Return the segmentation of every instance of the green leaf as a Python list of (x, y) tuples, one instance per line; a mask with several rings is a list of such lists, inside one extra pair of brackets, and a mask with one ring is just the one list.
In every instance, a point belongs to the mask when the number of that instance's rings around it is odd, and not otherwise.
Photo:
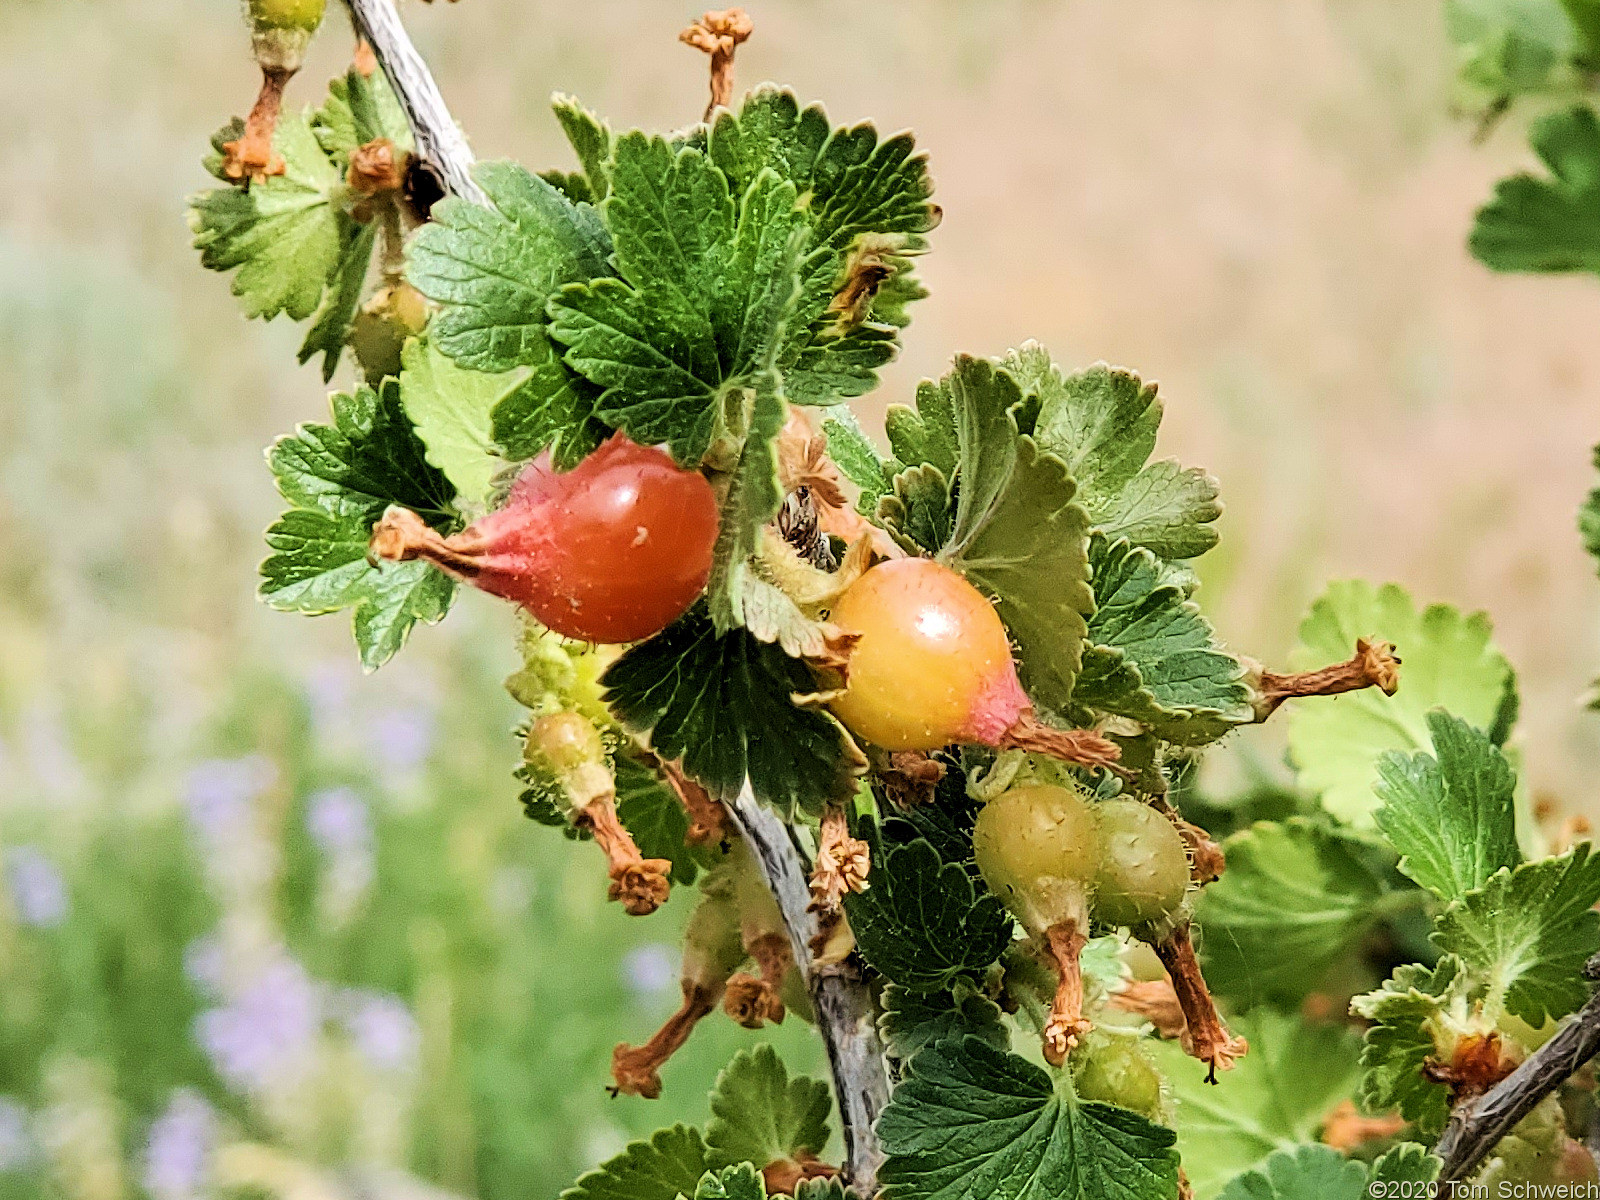
[(1377, 794), (1384, 803), (1375, 813), (1376, 825), (1401, 855), (1399, 869), (1444, 900), (1452, 901), (1481, 886), (1498, 870), (1517, 866), (1523, 860), (1516, 841), (1514, 797), (1517, 779), (1504, 755), (1488, 736), (1441, 710), (1427, 715), (1437, 758), (1422, 753), (1409, 757), (1391, 751), (1379, 760)]
[(959, 464), (960, 444), (952, 391), (941, 382), (925, 380), (918, 385), (915, 408), (902, 405), (889, 405), (885, 419), (885, 429), (896, 459), (907, 464), (931, 465), (947, 477), (954, 474)]
[(698, 1130), (679, 1124), (658, 1131), (647, 1141), (634, 1141), (620, 1154), (579, 1178), (575, 1184), (561, 1193), (561, 1200), (678, 1200), (678, 1196), (693, 1196), (702, 1177), (707, 1172), (706, 1149)]
[(1204, 889), (1198, 902), (1208, 980), (1214, 991), (1248, 1005), (1270, 1000), (1294, 1003), (1316, 989), (1331, 965), (1343, 958), (1381, 915), (1375, 908), (1390, 892), (1385, 880), (1374, 868), (1367, 848), (1305, 817), (1282, 822), (1259, 822), (1225, 841), (1228, 868), (1220, 880)]
[(321, 305), (298, 353), (298, 360), (302, 365), (318, 354), (323, 356), (322, 372), (325, 383), (332, 379), (349, 338), (359, 305), (377, 235), (376, 223), (357, 227), (330, 279)]
[(618, 754), (614, 760), (616, 787), (616, 807), (619, 818), (635, 840), (643, 857), (668, 859), (672, 863), (671, 878), (673, 883), (687, 886), (694, 882), (702, 868), (708, 868), (723, 856), (716, 846), (691, 846), (686, 840), (690, 820), (675, 792), (649, 767), (625, 754)]
[(561, 285), (609, 275), (610, 242), (596, 212), (586, 204), (574, 204), (553, 186), (513, 163), (480, 163), (472, 173), (491, 203), (487, 207), (450, 196), (434, 206), (432, 220), (415, 233), (407, 249), (407, 277), (418, 290), (441, 306), (429, 329), (437, 346), (462, 367), (492, 373), (524, 365), (537, 366), (548, 360), (546, 303)]
[(1600, 119), (1588, 105), (1582, 104), (1546, 115), (1533, 124), (1530, 135), (1535, 150), (1551, 172), (1548, 179), (1522, 173), (1500, 181), (1490, 202), (1478, 212), (1469, 243), (1474, 256), (1491, 268), (1503, 271), (1600, 271)]
[(400, 152), (413, 149), (413, 139), (408, 121), (385, 75), (380, 71), (368, 76), (352, 67), (344, 76), (334, 77), (329, 84), (329, 96), (320, 110), (312, 116), (312, 128), (325, 154), (345, 164), (356, 149), (379, 138), (388, 138)]
[[(1016, 382), (990, 362), (962, 355), (936, 387), (939, 403), (952, 411), (959, 444), (955, 525), (938, 557), (995, 598), (999, 615), (1020, 646), (1018, 665), (1023, 684), (1039, 703), (1058, 710), (1067, 704), (1080, 665), (1087, 614), (1094, 610), (1087, 555), (1088, 517), (1074, 501), (1076, 486), (1060, 459), (1043, 452), (1033, 438), (1020, 434), (1012, 410), (1022, 399)], [(919, 406), (930, 389), (919, 393)]]
[(454, 581), (422, 562), (370, 564), (366, 558), (372, 523), (349, 516), (334, 516), (320, 511), (297, 509), (285, 513), (265, 534), (272, 553), (261, 565), (260, 597), (275, 609), (318, 615), (352, 608), (354, 634), (363, 665), (371, 671), (387, 662), (403, 645), (414, 623), (437, 623), (448, 610), (455, 593)]
[(443, 472), (466, 503), (480, 506), (488, 500), (493, 480), (506, 464), (495, 453), (490, 420), (495, 407), (524, 386), (526, 371), (489, 374), (460, 368), (426, 339), (412, 339), (404, 348), (400, 388), (406, 411), (426, 448), (428, 462)]
[(878, 1132), (888, 1157), (880, 1173), (884, 1200), (960, 1200), (991, 1196), (1002, 1200), (1098, 1200), (1112, 1196), (1132, 1200), (1171, 1200), (1178, 1195), (1178, 1162), (1173, 1133), (1128, 1110), (1076, 1099), (1065, 1079), (972, 1037), (936, 1044), (917, 1055), (878, 1122)]
[(1358, 1072), (1355, 1063), (1357, 1035), (1341, 1025), (1311, 1023), (1263, 1007), (1230, 1021), (1231, 1029), (1249, 1039), (1250, 1053), (1214, 1085), (1207, 1083), (1205, 1067), (1183, 1053), (1175, 1042), (1157, 1042), (1150, 1046), (1170, 1083), (1176, 1103), (1178, 1145), (1186, 1172), (1199, 1200), (1211, 1200), (1236, 1174), (1259, 1167), (1271, 1154), (1315, 1139), (1328, 1113), (1355, 1090)]
[(827, 1121), (832, 1102), (828, 1085), (804, 1076), (791, 1080), (772, 1046), (764, 1044), (738, 1053), (717, 1078), (710, 1100), (712, 1117), (706, 1129), (707, 1162), (712, 1168), (746, 1162), (762, 1167), (783, 1159), (793, 1159), (803, 1153), (818, 1155), (826, 1148), (829, 1135)]
[(1449, 0), (1445, 7), (1446, 29), (1456, 48), (1462, 82), (1486, 95), (1491, 102), (1508, 100), (1520, 94), (1547, 91), (1559, 83), (1558, 73), (1574, 50), (1574, 29), (1558, 0)]
[(685, 771), (718, 799), (733, 800), (747, 776), (757, 797), (783, 813), (819, 812), (827, 801), (851, 794), (855, 760), (836, 721), (823, 713), (794, 706), (791, 696), (815, 688), (809, 669), (774, 645), (763, 644), (745, 629), (719, 636), (699, 605), (656, 637), (630, 648), (602, 677), (607, 703), (618, 720), (637, 732), (650, 731), (652, 749), (665, 760), (682, 759)]
[(693, 1200), (765, 1200), (766, 1192), (763, 1178), (754, 1164), (746, 1162), (726, 1167), (719, 1171), (706, 1174), (693, 1193)]
[(975, 888), (967, 869), (960, 863), (943, 862), (930, 842), (920, 838), (899, 846), (885, 847), (874, 822), (865, 822), (862, 834), (871, 847), (873, 867), (868, 890), (845, 896), (845, 909), (862, 956), (892, 982), (920, 991), (936, 991), (952, 986), (960, 976), (981, 971), (997, 959), (1013, 938), (1013, 922), (1000, 901), (986, 890)]
[(609, 192), (610, 179), (607, 163), (612, 153), (613, 135), (606, 122), (570, 95), (556, 93), (552, 98), (552, 108), (576, 155), (591, 194), (596, 201), (603, 200)]
[(526, 348), (531, 370), (522, 384), (500, 401), (491, 414), (491, 437), (508, 459), (525, 462), (548, 448), (553, 464), (562, 471), (573, 467), (597, 447), (612, 430), (593, 416), (599, 391), (567, 367), (547, 338), (529, 340)]
[(777, 369), (769, 367), (752, 376), (751, 403), (746, 435), (721, 505), (713, 565), (708, 585), (707, 606), (718, 634), (747, 623), (745, 588), (748, 583), (758, 584), (768, 594), (776, 590), (753, 576), (748, 563), (758, 549), (762, 528), (776, 516), (783, 502), (784, 490), (779, 479), (775, 441), (788, 417)]
[(912, 990), (891, 982), (884, 990), (878, 1027), (888, 1056), (903, 1063), (909, 1061), (921, 1050), (943, 1040), (971, 1035), (1000, 1051), (1009, 1050), (1010, 1036), (999, 1007), (969, 982), (959, 979), (951, 989), (928, 992)]
[(1196, 469), (1182, 469), (1173, 459), (1150, 462), (1163, 412), (1155, 384), (1147, 384), (1135, 373), (1101, 363), (1069, 376), (1053, 363), (1045, 347), (1029, 341), (1000, 360), (1027, 396), (1033, 419), (1029, 428), (1043, 449), (1062, 458), (1080, 488), (1080, 501), (1088, 511), (1094, 529), (1113, 541), (1123, 536), (1165, 558), (1192, 558), (1212, 548), (1218, 540), (1212, 525), (1221, 512), (1215, 479)]
[[(721, 112), (705, 137), (706, 153), (738, 191), (750, 187), (763, 171), (771, 171), (797, 189), (813, 252), (806, 265), (797, 309), (780, 363), (791, 402), (823, 406), (870, 391), (876, 384), (876, 370), (893, 358), (899, 345), (895, 326), (906, 323), (905, 303), (925, 293), (910, 276), (908, 256), (926, 249), (925, 234), (937, 224), (939, 212), (930, 201), (932, 186), (925, 156), (917, 153), (909, 133), (881, 141), (871, 124), (835, 129), (821, 106), (800, 107), (793, 93), (767, 85), (748, 93), (738, 113)], [(866, 253), (891, 272), (855, 319), (830, 310), (836, 295), (846, 287), (853, 260)]]
[(799, 290), (806, 222), (796, 206), (795, 188), (770, 171), (758, 175), (736, 201), (723, 174), (702, 154), (690, 147), (675, 152), (664, 140), (633, 132), (617, 139), (606, 219), (615, 243), (615, 261), (623, 278), (565, 287), (549, 304), (552, 335), (568, 347), (565, 358), (570, 367), (604, 389), (598, 414), (642, 444), (667, 443), (680, 464), (698, 463), (727, 417), (723, 407), (750, 386), (755, 373), (772, 365)]
[(902, 545), (913, 554), (936, 553), (949, 543), (954, 531), (956, 507), (950, 479), (935, 465), (925, 464), (903, 470), (893, 478), (890, 493), (880, 497), (873, 517)]
[(1219, 1200), (1360, 1200), (1367, 1192), (1368, 1176), (1365, 1165), (1349, 1159), (1329, 1146), (1309, 1144), (1275, 1152), (1258, 1167), (1236, 1177), (1219, 1193)]
[(1369, 1112), (1395, 1111), (1416, 1124), (1419, 1135), (1430, 1138), (1442, 1131), (1450, 1110), (1449, 1087), (1424, 1075), (1426, 1063), (1440, 1056), (1440, 1040), (1453, 1041), (1456, 1032), (1467, 1026), (1472, 1015), (1473, 988), (1460, 959), (1445, 954), (1431, 969), (1418, 963), (1400, 966), (1380, 989), (1354, 998), (1351, 1011), (1372, 1023), (1365, 1034), (1360, 1059), (1361, 1068), (1360, 1101)]
[(1373, 829), (1378, 799), (1373, 788), (1378, 758), (1387, 750), (1414, 752), (1431, 747), (1426, 713), (1442, 705), (1473, 727), (1488, 730), (1495, 724), (1511, 674), (1509, 664), (1490, 641), (1490, 623), (1484, 614), (1465, 616), (1451, 606), (1433, 605), (1419, 613), (1405, 591), (1393, 584), (1378, 588), (1363, 582), (1334, 583), (1312, 607), (1300, 628), (1299, 644), (1289, 658), (1294, 670), (1312, 669), (1348, 659), (1358, 637), (1376, 637), (1393, 642), (1403, 662), (1398, 693), (1391, 698), (1375, 688), (1294, 702), (1288, 715), (1290, 753), (1306, 790), (1319, 794), (1328, 812), (1359, 829)]
[(355, 239), (358, 227), (332, 199), (343, 184), (342, 175), (318, 143), (306, 114), (283, 114), (274, 137), (274, 151), (284, 159), (285, 173), (257, 181), (248, 189), (229, 185), (196, 195), (189, 200), (189, 222), (204, 268), (219, 271), (237, 271), (231, 287), (248, 317), (269, 319), (283, 312), (298, 322), (316, 313), (331, 282), (337, 279), (350, 242)]
[(372, 670), (394, 655), (417, 620), (432, 622), (442, 618), (455, 592), (452, 580), (420, 562), (369, 564), (366, 557), (372, 526), (391, 503), (412, 509), (442, 531), (455, 523), (454, 490), (445, 476), (426, 461), (424, 446), (413, 431), (401, 405), (399, 384), (391, 379), (379, 393), (364, 387), (331, 397), (334, 420), (332, 425), (306, 424), (274, 444), (267, 456), (281, 494), (294, 507), (266, 533), (273, 554), (262, 564), (261, 597), (275, 608), (316, 614), (352, 607), (356, 639), (365, 666)]
[(1600, 950), (1600, 915), (1591, 910), (1600, 899), (1600, 859), (1586, 842), (1562, 856), (1500, 870), (1481, 887), (1451, 904), (1437, 919), (1434, 939), (1441, 949), (1460, 958), (1489, 983), (1489, 1009), (1503, 997), (1504, 1009), (1535, 1027), (1580, 1008), (1591, 990), (1581, 971), (1587, 959)]
[(859, 505), (864, 511), (874, 511), (879, 498), (890, 489), (892, 479), (887, 464), (860, 426), (853, 412), (844, 405), (828, 410), (830, 415), (823, 423), (829, 455), (843, 474), (861, 490)]
[(1429, 1183), (1436, 1180), (1442, 1168), (1442, 1162), (1425, 1147), (1414, 1142), (1404, 1142), (1392, 1148), (1373, 1163), (1371, 1173), (1373, 1183)]
[(1241, 664), (1217, 646), (1211, 626), (1153, 553), (1122, 539), (1111, 544), (1098, 534), (1091, 541), (1089, 554), (1096, 606), (1087, 628), (1088, 647), (1073, 695), (1074, 704), (1138, 720), (1165, 741), (1194, 745), (1211, 741), (1251, 718)]

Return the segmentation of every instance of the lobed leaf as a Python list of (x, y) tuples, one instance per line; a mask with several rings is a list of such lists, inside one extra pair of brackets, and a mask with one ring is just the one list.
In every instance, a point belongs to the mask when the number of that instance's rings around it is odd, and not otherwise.
[(1369, 1172), (1363, 1163), (1349, 1159), (1331, 1147), (1319, 1144), (1306, 1144), (1274, 1152), (1261, 1165), (1234, 1178), (1219, 1194), (1219, 1200), (1359, 1200), (1367, 1194)]
[(1010, 1035), (999, 1007), (969, 982), (959, 979), (951, 988), (935, 991), (917, 991), (892, 982), (884, 989), (878, 1027), (887, 1055), (903, 1064), (909, 1061), (921, 1050), (942, 1041), (971, 1035), (1000, 1051), (1009, 1050)]
[(708, 1168), (705, 1145), (698, 1131), (681, 1123), (658, 1131), (647, 1140), (633, 1142), (620, 1154), (579, 1178), (575, 1184), (561, 1193), (560, 1200), (677, 1200), (681, 1196), (693, 1196)]
[(1497, 871), (1483, 886), (1460, 897), (1437, 918), (1433, 939), (1444, 952), (1455, 955), (1488, 983), (1490, 1011), (1498, 1000), (1507, 1011), (1535, 1027), (1576, 1010), (1587, 998), (1590, 990), (1582, 972), (1586, 960), (1600, 950), (1600, 915), (1592, 910), (1600, 898), (1600, 855), (1593, 854), (1589, 843), (1581, 843), (1564, 855)]
[(1515, 830), (1515, 776), (1503, 753), (1485, 734), (1440, 710), (1426, 714), (1437, 758), (1421, 753), (1409, 757), (1390, 751), (1379, 760), (1376, 793), (1384, 803), (1373, 815), (1379, 829), (1401, 855), (1399, 869), (1447, 902), (1481, 887), (1501, 868), (1514, 868), (1522, 861)]
[(1473, 727), (1495, 734), (1512, 679), (1510, 666), (1490, 641), (1490, 623), (1484, 614), (1466, 616), (1448, 605), (1434, 605), (1418, 612), (1406, 592), (1393, 584), (1378, 588), (1362, 582), (1333, 583), (1303, 620), (1290, 662), (1295, 669), (1308, 669), (1347, 659), (1357, 637), (1376, 637), (1392, 642), (1404, 663), (1398, 692), (1392, 698), (1373, 688), (1295, 704), (1288, 715), (1289, 750), (1305, 788), (1320, 795), (1324, 807), (1335, 817), (1359, 829), (1372, 829), (1379, 800), (1374, 790), (1378, 760), (1385, 751), (1424, 751), (1432, 745), (1426, 714), (1442, 705)]
[(429, 329), (436, 346), (464, 368), (492, 373), (545, 363), (550, 354), (546, 337), (546, 303), (561, 285), (610, 275), (611, 243), (593, 207), (573, 203), (552, 185), (510, 162), (479, 163), (472, 174), (490, 202), (486, 207), (452, 196), (434, 205), (433, 219), (414, 234), (407, 251), (407, 279), (423, 294), (441, 306)]
[(1111, 542), (1098, 533), (1091, 541), (1089, 555), (1096, 609), (1089, 619), (1083, 668), (1073, 691), (1073, 704), (1138, 720), (1165, 741), (1193, 745), (1211, 741), (1251, 718), (1241, 663), (1217, 646), (1212, 628), (1156, 555), (1125, 540)]
[(1534, 149), (1551, 173), (1546, 179), (1523, 173), (1500, 181), (1490, 202), (1479, 211), (1468, 243), (1475, 257), (1495, 270), (1551, 272), (1600, 271), (1600, 117), (1585, 103), (1539, 118), (1529, 132)]
[(791, 1080), (775, 1049), (765, 1044), (739, 1052), (718, 1076), (710, 1098), (712, 1116), (705, 1133), (708, 1166), (715, 1168), (746, 1162), (762, 1167), (782, 1159), (793, 1159), (803, 1154), (818, 1155), (826, 1148), (829, 1135), (827, 1120), (832, 1103), (828, 1084), (803, 1076)]
[(930, 1046), (915, 1057), (876, 1126), (888, 1158), (880, 1172), (884, 1200), (963, 1200), (979, 1196), (1018, 1200), (1101, 1200), (1112, 1195), (1132, 1200), (1175, 1200), (1179, 1186), (1175, 1134), (1124, 1108), (1077, 1100), (1066, 1080), (971, 1036)]
[(819, 812), (826, 802), (851, 793), (856, 758), (838, 723), (824, 713), (797, 707), (790, 698), (815, 686), (808, 669), (777, 646), (762, 643), (745, 629), (718, 636), (703, 608), (699, 605), (660, 634), (629, 649), (602, 677), (607, 705), (618, 720), (637, 732), (650, 731), (652, 749), (666, 760), (682, 760), (685, 771), (718, 799), (733, 800), (748, 777), (756, 796), (782, 813)]
[(1207, 978), (1215, 992), (1251, 1005), (1265, 1001), (1298, 1002), (1317, 987), (1330, 967), (1345, 956), (1381, 915), (1374, 908), (1391, 890), (1363, 845), (1316, 822), (1297, 817), (1284, 822), (1259, 822), (1225, 841), (1228, 871), (1200, 894), (1199, 910)]
[(693, 1200), (765, 1200), (766, 1194), (764, 1180), (754, 1164), (745, 1162), (723, 1168), (719, 1171), (709, 1172), (699, 1183), (693, 1193)]
[(1364, 1108), (1373, 1112), (1399, 1111), (1423, 1137), (1432, 1138), (1442, 1130), (1450, 1112), (1449, 1087), (1426, 1076), (1423, 1067), (1438, 1056), (1443, 1024), (1448, 1021), (1453, 1029), (1466, 1025), (1473, 988), (1460, 959), (1446, 954), (1431, 969), (1419, 963), (1400, 966), (1380, 989), (1354, 998), (1351, 1011), (1372, 1023), (1365, 1034), (1360, 1059), (1361, 1072), (1360, 1099)]
[(1198, 1200), (1212, 1200), (1229, 1181), (1242, 1172), (1259, 1168), (1273, 1153), (1315, 1139), (1328, 1113), (1355, 1090), (1359, 1073), (1355, 1064), (1357, 1035), (1339, 1024), (1318, 1024), (1262, 1006), (1230, 1021), (1231, 1028), (1248, 1039), (1250, 1052), (1215, 1085), (1206, 1082), (1206, 1070), (1173, 1042), (1157, 1042), (1150, 1047), (1169, 1081), (1176, 1104), (1176, 1129), (1184, 1166)]
[(863, 835), (872, 849), (873, 867), (868, 890), (845, 896), (845, 908), (859, 949), (866, 960), (892, 982), (916, 991), (936, 991), (951, 987), (961, 976), (979, 972), (998, 959), (1013, 937), (1014, 924), (998, 898), (977, 887), (963, 864), (942, 861), (931, 843), (922, 838), (886, 848), (874, 823), (866, 822)]
[(405, 409), (427, 451), (428, 462), (442, 471), (454, 486), (462, 500), (473, 506), (487, 503), (493, 481), (506, 464), (497, 456), (492, 431), (492, 415), (498, 405), (525, 386), (528, 372), (524, 369), (492, 374), (460, 368), (427, 339), (411, 339), (403, 351), (400, 387)]

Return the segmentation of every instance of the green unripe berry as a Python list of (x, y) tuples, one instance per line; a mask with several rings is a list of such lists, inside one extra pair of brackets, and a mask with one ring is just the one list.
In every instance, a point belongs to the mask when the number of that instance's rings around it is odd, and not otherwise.
[(1094, 880), (1101, 853), (1101, 841), (1093, 802), (1078, 787), (1028, 783), (1010, 790), (985, 804), (974, 827), (974, 850), (978, 868), (991, 890), (1037, 935), (1067, 919), (1086, 924), (1087, 892)]
[(426, 301), (416, 289), (407, 283), (400, 283), (377, 291), (356, 317), (351, 329), (350, 344), (369, 384), (375, 387), (386, 377), (398, 377), (401, 371), (403, 351), (406, 341), (422, 332), (428, 320)]
[(570, 772), (584, 765), (601, 763), (604, 758), (604, 747), (598, 731), (587, 718), (572, 712), (562, 712), (538, 718), (530, 725), (525, 752), (531, 762), (539, 755), (554, 769), (561, 772)]
[(1123, 1033), (1095, 1029), (1072, 1057), (1074, 1089), (1082, 1100), (1106, 1103), (1130, 1109), (1154, 1121), (1162, 1121), (1164, 1106), (1163, 1078), (1144, 1048), (1142, 1038)]
[(1096, 881), (1094, 915), (1105, 923), (1123, 926), (1138, 926), (1170, 916), (1182, 903), (1190, 882), (1190, 868), (1184, 842), (1170, 820), (1147, 805), (1135, 799), (1114, 799), (1098, 804), (1103, 853)]
[(293, 73), (300, 68), (306, 48), (324, 18), (325, 0), (246, 0), (246, 15), (251, 28), (253, 50), (256, 61), (265, 71)]

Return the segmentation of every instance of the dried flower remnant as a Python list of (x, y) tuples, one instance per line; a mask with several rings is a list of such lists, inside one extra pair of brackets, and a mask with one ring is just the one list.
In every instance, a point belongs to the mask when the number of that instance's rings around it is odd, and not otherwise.
[(633, 839), (617, 817), (614, 797), (604, 797), (590, 803), (574, 819), (574, 825), (591, 831), (608, 858), (610, 883), (608, 898), (621, 902), (626, 913), (637, 916), (651, 914), (667, 900), (670, 890), (669, 876), (672, 865), (670, 859), (645, 859)]
[(1423, 1065), (1422, 1076), (1432, 1082), (1443, 1084), (1450, 1088), (1452, 1105), (1484, 1094), (1515, 1070), (1522, 1058), (1514, 1046), (1503, 1039), (1498, 1031), (1491, 1030), (1487, 1033), (1471, 1034), (1460, 1038), (1456, 1043), (1448, 1063), (1430, 1059)]
[(1360, 1113), (1351, 1099), (1344, 1099), (1327, 1115), (1319, 1139), (1325, 1144), (1347, 1154), (1368, 1143), (1392, 1138), (1406, 1127), (1406, 1121), (1398, 1112), (1371, 1116)]
[(1230, 1070), (1249, 1048), (1246, 1039), (1231, 1034), (1219, 1014), (1202, 975), (1194, 950), (1188, 925), (1184, 923), (1151, 945), (1167, 970), (1178, 1003), (1185, 1017), (1185, 1029), (1179, 1041), (1185, 1052), (1208, 1065), (1207, 1082), (1216, 1083), (1217, 1070)]
[(1310, 671), (1283, 675), (1261, 670), (1255, 684), (1254, 714), (1257, 722), (1265, 721), (1285, 700), (1296, 697), (1329, 696), (1375, 687), (1390, 697), (1398, 690), (1401, 660), (1395, 653), (1393, 644), (1378, 639), (1362, 637), (1357, 639), (1353, 656), (1347, 661)]
[(223, 175), (246, 186), (255, 181), (284, 173), (284, 160), (274, 152), (273, 141), (286, 86), (301, 67), (307, 45), (323, 19), (325, 0), (247, 0), (246, 9), (251, 29), (253, 54), (263, 76), (260, 90), (245, 123), (241, 137), (224, 145)]
[(1186, 1018), (1171, 983), (1166, 979), (1131, 982), (1109, 997), (1110, 1006), (1147, 1019), (1160, 1037), (1168, 1039), (1181, 1038), (1186, 1028)]
[(283, 174), (286, 169), (284, 159), (273, 149), (273, 139), (281, 112), (284, 92), (295, 71), (263, 67), (262, 83), (256, 99), (246, 119), (241, 137), (224, 143), (222, 169), (227, 178), (247, 185), (258, 180)]
[(839, 1168), (823, 1162), (808, 1150), (801, 1149), (792, 1156), (776, 1160), (762, 1168), (761, 1173), (767, 1195), (793, 1195), (801, 1182), (811, 1179), (828, 1179), (840, 1176)]
[(868, 878), (871, 865), (870, 848), (864, 840), (851, 836), (843, 809), (830, 806), (820, 822), (818, 851), (810, 882), (812, 897), (810, 911), (831, 913), (837, 911), (845, 894), (864, 892), (869, 885)]
[(351, 154), (347, 171), (347, 183), (352, 192), (365, 197), (372, 197), (396, 192), (403, 186), (406, 173), (405, 154), (397, 152), (394, 142), (387, 138), (378, 138), (356, 148)]
[(1048, 1062), (1058, 1067), (1064, 1064), (1068, 1054), (1091, 1029), (1092, 1025), (1083, 1015), (1084, 988), (1080, 957), (1088, 938), (1078, 922), (1070, 918), (1046, 929), (1046, 948), (1057, 969), (1058, 982), (1043, 1032), (1043, 1053)]
[(890, 754), (887, 768), (879, 771), (878, 777), (890, 802), (903, 809), (934, 802), (937, 786), (947, 773), (944, 764), (922, 751), (898, 751)]
[(747, 942), (746, 949), (757, 965), (760, 972), (759, 978), (744, 972), (735, 973), (728, 981), (723, 1006), (725, 1012), (738, 1024), (747, 1029), (758, 1029), (768, 1022), (777, 1024), (785, 1020), (786, 1010), (779, 993), (793, 962), (787, 935), (781, 931), (763, 934)]
[(707, 121), (718, 107), (729, 107), (733, 96), (733, 61), (736, 48), (750, 37), (753, 31), (753, 22), (742, 8), (731, 8), (726, 10), (705, 12), (702, 17), (680, 33), (679, 40), (685, 44), (701, 50), (710, 56), (710, 97), (704, 116)]
[(723, 805), (712, 797), (701, 785), (687, 776), (679, 763), (655, 760), (663, 777), (675, 793), (689, 818), (690, 824), (684, 840), (691, 845), (713, 845), (728, 838), (728, 815)]

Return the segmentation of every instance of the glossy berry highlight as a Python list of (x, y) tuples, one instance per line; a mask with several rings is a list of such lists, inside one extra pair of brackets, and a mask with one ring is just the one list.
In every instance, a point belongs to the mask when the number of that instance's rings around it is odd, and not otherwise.
[(662, 450), (638, 446), (619, 432), (569, 472), (555, 472), (545, 455), (525, 468), (514, 484), (506, 505), (454, 537), (444, 538), (407, 510), (391, 508), (373, 532), (372, 555), (395, 560), (422, 558), (478, 588), (521, 605), (548, 628), (573, 640), (612, 644), (649, 638), (685, 612), (702, 593), (710, 572), (718, 525), (716, 500), (706, 479), (696, 471), (680, 469)]

